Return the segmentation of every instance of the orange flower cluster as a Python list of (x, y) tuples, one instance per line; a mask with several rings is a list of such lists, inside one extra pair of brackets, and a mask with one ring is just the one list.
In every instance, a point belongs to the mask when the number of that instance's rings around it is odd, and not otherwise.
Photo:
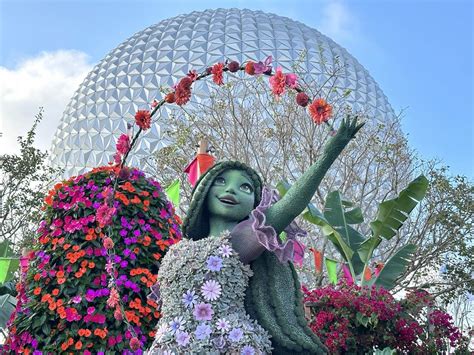
[(70, 346), (74, 344), (74, 339), (72, 338), (68, 338), (67, 342), (63, 342), (61, 345), (61, 350), (66, 351)]
[(80, 330), (79, 328), (78, 334), (79, 336), (84, 337), (91, 337), (89, 336), (93, 333), (88, 329), (85, 329), (81, 328)]
[(94, 330), (94, 335), (95, 335), (101, 338), (101, 339), (105, 339), (107, 336), (108, 331), (106, 327), (102, 329), (98, 328)]
[(80, 247), (76, 245), (74, 245), (72, 249), (74, 250), (74, 252), (70, 252), (66, 254), (66, 259), (72, 264), (76, 263), (78, 259), (84, 257), (85, 255), (86, 254), (84, 250), (79, 250)]
[(145, 275), (140, 278), (140, 281), (146, 285), (148, 287), (150, 287), (154, 285), (157, 281), (157, 277), (151, 273), (148, 269), (142, 268), (131, 269), (130, 274), (131, 276), (135, 276), (143, 274)]

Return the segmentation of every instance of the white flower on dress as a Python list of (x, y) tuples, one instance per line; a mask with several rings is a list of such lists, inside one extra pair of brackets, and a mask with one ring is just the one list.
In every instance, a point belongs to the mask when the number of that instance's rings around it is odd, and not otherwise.
[(225, 258), (227, 258), (231, 256), (232, 254), (232, 249), (229, 245), (225, 244), (219, 248), (219, 253)]
[(160, 341), (170, 330), (167, 324), (165, 323), (164, 323), (157, 329), (155, 337), (156, 339), (156, 340)]
[(221, 287), (219, 283), (217, 281), (213, 280), (208, 280), (202, 285), (201, 290), (203, 296), (206, 300), (211, 301), (215, 300), (219, 298), (221, 293)]
[(230, 327), (230, 323), (224, 318), (220, 318), (217, 322), (216, 324), (216, 328), (222, 332), (226, 332), (229, 331)]

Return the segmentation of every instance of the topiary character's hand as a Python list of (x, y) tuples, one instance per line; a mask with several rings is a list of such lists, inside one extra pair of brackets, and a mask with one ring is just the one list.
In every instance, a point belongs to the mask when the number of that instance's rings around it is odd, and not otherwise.
[(365, 124), (365, 122), (358, 123), (359, 116), (352, 117), (347, 116), (342, 122), (334, 138), (338, 141), (342, 142), (347, 143), (354, 138), (356, 134)]

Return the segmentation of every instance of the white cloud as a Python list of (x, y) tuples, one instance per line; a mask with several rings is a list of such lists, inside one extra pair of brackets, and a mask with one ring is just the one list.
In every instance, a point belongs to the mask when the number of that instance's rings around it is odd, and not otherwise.
[(42, 52), (38, 56), (24, 60), (13, 69), (0, 67), (0, 131), (2, 135), (0, 139), (0, 154), (19, 152), (19, 147), (17, 140), (18, 135), (24, 136), (31, 127), (40, 106), (44, 107), (43, 119), (37, 130), (35, 146), (44, 150), (49, 148), (54, 134), (67, 104), (92, 67), (88, 61), (88, 57), (85, 53), (74, 50), (61, 50), (52, 52)]
[(330, 0), (325, 2), (321, 9), (322, 15), (318, 28), (323, 33), (337, 42), (342, 44), (346, 42), (356, 40), (360, 32), (359, 23), (357, 19), (344, 2), (340, 0)]

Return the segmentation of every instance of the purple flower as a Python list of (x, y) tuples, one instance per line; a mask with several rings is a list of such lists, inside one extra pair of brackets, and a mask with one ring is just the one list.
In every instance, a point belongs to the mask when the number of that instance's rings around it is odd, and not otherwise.
[(195, 306), (193, 313), (195, 319), (200, 321), (203, 320), (211, 320), (214, 312), (211, 305), (209, 304), (204, 303), (200, 303)]
[(206, 339), (209, 338), (209, 337), (212, 332), (212, 330), (210, 326), (206, 324), (203, 323), (203, 324), (198, 325), (195, 331), (196, 338), (200, 340)]
[(80, 295), (76, 295), (78, 296), (71, 297), (73, 298), (71, 299), (73, 303), (77, 304), (81, 302), (82, 298)]
[(205, 299), (209, 301), (210, 300), (212, 301), (218, 299), (221, 293), (221, 288), (220, 284), (216, 281), (212, 280), (208, 280), (202, 285), (201, 290), (202, 294)]
[(222, 259), (216, 256), (210, 256), (207, 261), (207, 266), (210, 271), (220, 271), (222, 267)]
[(233, 328), (230, 332), (228, 338), (233, 342), (237, 342), (241, 340), (243, 336), (243, 331), (239, 328)]
[(265, 62), (263, 62), (259, 61), (258, 63), (254, 63), (254, 71), (255, 75), (257, 75), (265, 73), (271, 73), (272, 69), (271, 62), (272, 64), (272, 56), (268, 56), (265, 60)]
[(191, 308), (197, 303), (197, 296), (196, 296), (194, 291), (192, 290), (188, 290), (182, 297), (182, 301), (185, 305), (186, 307)]
[(253, 355), (255, 354), (255, 350), (252, 346), (248, 345), (247, 345), (243, 347), (241, 351), (241, 355)]
[(176, 337), (176, 341), (179, 346), (185, 346), (189, 343), (190, 339), (190, 335), (186, 332), (178, 331), (175, 336)]

